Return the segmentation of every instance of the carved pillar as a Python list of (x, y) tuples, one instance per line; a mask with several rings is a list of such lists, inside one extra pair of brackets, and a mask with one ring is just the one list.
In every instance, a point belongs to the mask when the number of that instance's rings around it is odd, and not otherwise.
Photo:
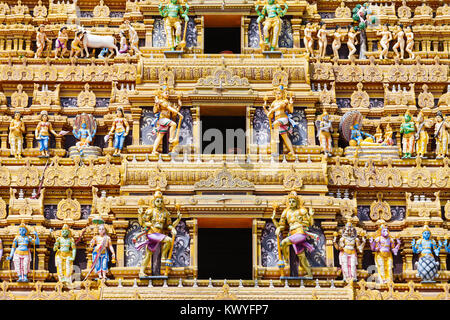
[(432, 41), (433, 47), (433, 52), (437, 53), (438, 51), (439, 42), (438, 40), (434, 40)]
[(254, 112), (254, 108), (251, 106), (247, 106), (246, 109), (246, 154), (251, 154), (250, 145), (252, 143), (253, 131), (252, 120), (253, 118), (252, 113), (255, 113)]
[[(87, 269), (89, 271), (92, 266), (92, 254), (93, 248), (92, 248), (88, 246), (86, 248), (86, 253)], [(89, 241), (86, 242), (89, 243), (91, 239), (90, 238)]]
[(193, 269), (193, 277), (196, 278), (198, 277), (198, 220), (196, 219), (186, 220), (186, 224), (189, 230), (190, 240), (191, 238), (190, 245), (190, 257), (191, 265)]
[(315, 109), (311, 108), (306, 108), (305, 110), (307, 122), (307, 137), (308, 145), (316, 145), (315, 136), (315, 123), (314, 125), (315, 117)]
[(27, 133), (25, 137), (26, 143), (26, 148), (30, 149), (33, 148), (33, 141), (35, 136), (34, 133)]
[(326, 266), (329, 267), (334, 267), (334, 257), (333, 234), (335, 231), (337, 227), (337, 222), (335, 221), (324, 221), (321, 223), (321, 227), (324, 232), (324, 235), (326, 240), (325, 244), (326, 262)]
[(12, 39), (7, 39), (6, 47), (6, 51), (12, 51)]
[(262, 231), (266, 223), (265, 221), (257, 219), (253, 219), (252, 224), (252, 262), (253, 266), (252, 271), (252, 279), (259, 279), (258, 272), (258, 266), (262, 266), (261, 251), (261, 239)]
[(3, 38), (1, 39), (0, 40), (0, 50), (3, 51), (5, 50), (5, 39)]
[(8, 133), (3, 132), (0, 134), (1, 144), (1, 149), (7, 149), (7, 143)]
[(31, 51), (31, 41), (30, 39), (26, 39), (26, 51)]
[[(412, 249), (408, 248), (404, 248), (403, 251), (403, 255), (405, 256), (406, 260), (406, 270), (413, 270), (413, 256)], [(406, 239), (405, 240), (406, 242)]]
[(131, 113), (133, 122), (132, 127), (132, 145), (139, 145), (140, 141), (140, 124), (141, 112), (142, 112), (141, 108), (131, 108)]
[(368, 52), (373, 52), (373, 46), (374, 48), (373, 44), (373, 41), (367, 41), (368, 45)]
[(441, 250), (439, 255), (440, 265), (440, 271), (444, 271), (447, 270), (446, 264), (447, 252), (446, 254), (445, 250)]
[(191, 111), (193, 122), (193, 140), (194, 154), (201, 154), (201, 150), (202, 142), (201, 144), (202, 136), (201, 128), (200, 115), (200, 107), (198, 106), (193, 106), (192, 108), (191, 106)]
[(339, 130), (333, 130), (335, 131), (331, 134), (332, 136), (333, 144), (333, 148), (337, 149), (338, 148), (339, 136), (339, 132), (336, 132)]
[(145, 19), (145, 46), (147, 47), (151, 47), (152, 45), (152, 35), (153, 31), (154, 19)]
[(118, 221), (113, 221), (113, 226), (116, 232), (117, 237), (116, 254), (116, 266), (119, 267), (124, 267), (125, 265), (125, 244), (124, 239), (126, 235), (126, 232), (128, 225), (129, 222), (125, 220), (116, 220)]
[[(62, 138), (64, 137), (55, 137), (55, 145), (56, 149), (62, 149)], [(54, 130), (58, 132), (59, 131), (61, 130)]]
[(24, 40), (23, 38), (19, 38), (18, 41), (18, 51), (20, 51), (24, 50)]
[(18, 40), (18, 38), (14, 38), (13, 41), (13, 51), (17, 51), (19, 50), (18, 43), (19, 38)]
[(36, 250), (38, 262), (38, 270), (46, 270), (45, 265), (45, 257), (48, 250), (44, 247), (45, 248), (37, 248), (36, 246)]
[(291, 21), (293, 36), (294, 43), (293, 44), (293, 48), (300, 48), (301, 30), (301, 23), (302, 19), (291, 19)]
[(251, 19), (248, 17), (242, 16), (241, 19), (241, 52), (244, 52), (245, 48), (249, 47), (248, 46), (248, 29)]
[(200, 52), (203, 53), (204, 51), (204, 16), (200, 16), (202, 17), (197, 17), (196, 16), (195, 21), (197, 32), (197, 47), (200, 48)]

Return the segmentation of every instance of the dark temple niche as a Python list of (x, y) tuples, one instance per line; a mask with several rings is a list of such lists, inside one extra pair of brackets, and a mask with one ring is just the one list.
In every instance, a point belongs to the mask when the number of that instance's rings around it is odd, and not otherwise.
[[(164, 18), (155, 18), (154, 25), (153, 24), (152, 45), (154, 47), (163, 47), (167, 46), (166, 43), (166, 35), (164, 27)], [(189, 18), (186, 34), (186, 48), (197, 46), (197, 31), (195, 23), (195, 17), (191, 16)], [(185, 25), (184, 20), (182, 23), (182, 36), (183, 36)]]
[[(275, 233), (276, 229), (272, 221), (267, 221), (261, 236), (261, 249), (262, 267), (277, 267), (278, 259), (278, 250), (277, 239)], [(309, 231), (319, 236), (318, 242), (314, 242), (311, 238), (306, 241), (314, 246), (314, 250), (310, 254), (307, 250), (306, 255), (311, 267), (326, 267), (325, 248), (325, 236), (319, 225), (320, 223), (311, 227)], [(291, 245), (290, 248), (290, 262), (291, 276), (298, 276), (298, 267), (299, 263), (298, 258), (295, 254)], [(282, 241), (281, 237), (279, 241)]]
[[(282, 17), (282, 24), (281, 29), (278, 40), (278, 46), (281, 48), (293, 48), (293, 37), (292, 26), (290, 17)], [(263, 35), (261, 35), (257, 22), (257, 17), (252, 17), (248, 29), (248, 46), (251, 48), (258, 48), (261, 39)], [(261, 22), (261, 32), (263, 32), (263, 26)]]
[[(391, 212), (392, 218), (388, 221), (401, 221), (405, 219), (406, 213), (406, 207), (404, 206), (391, 206)], [(369, 221), (371, 220), (370, 215), (370, 206), (369, 206), (359, 205), (361, 206), (357, 206), (357, 216), (360, 222), (361, 221)]]
[[(292, 114), (292, 120), (297, 123), (296, 129), (291, 125), (289, 125), (289, 136), (294, 146), (303, 145), (307, 145), (307, 122), (305, 114), (305, 108), (299, 107), (294, 107), (294, 111)], [(266, 115), (261, 107), (256, 107), (253, 120), (253, 127), (254, 131), (253, 136), (253, 143), (259, 145), (266, 145), (270, 144), (270, 130), (269, 121)]]

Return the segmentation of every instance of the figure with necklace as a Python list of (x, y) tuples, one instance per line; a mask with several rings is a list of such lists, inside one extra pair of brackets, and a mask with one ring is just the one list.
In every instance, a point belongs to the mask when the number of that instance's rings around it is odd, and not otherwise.
[(128, 123), (125, 117), (123, 108), (117, 108), (116, 117), (113, 122), (111, 129), (108, 135), (114, 134), (114, 148), (115, 150), (113, 156), (120, 156), (121, 151), (122, 151), (125, 139), (128, 134), (130, 128)]
[(110, 251), (112, 256), (111, 261), (114, 265), (116, 259), (115, 254), (114, 247), (113, 249), (111, 238), (107, 235), (106, 230), (104, 223), (99, 223), (97, 229), (98, 227), (98, 235), (94, 236), (90, 243), (90, 247), (93, 247), (92, 256), (93, 263), (93, 267), (98, 275), (100, 280), (106, 280), (106, 275), (108, 271), (108, 267), (109, 257), (108, 250)]
[(59, 281), (63, 283), (70, 284), (72, 280), (71, 277), (73, 269), (73, 262), (75, 259), (76, 251), (75, 242), (71, 235), (71, 231), (66, 223), (64, 225), (61, 232), (61, 236), (57, 238), (55, 243), (53, 249), (56, 252), (55, 257), (55, 264), (57, 268), (57, 272)]

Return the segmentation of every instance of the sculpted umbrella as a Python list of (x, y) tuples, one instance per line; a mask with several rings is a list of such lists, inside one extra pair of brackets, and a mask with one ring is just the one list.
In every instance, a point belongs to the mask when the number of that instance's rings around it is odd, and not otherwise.
[(353, 110), (347, 112), (343, 115), (339, 124), (339, 130), (346, 141), (350, 141), (351, 135), (351, 131), (354, 124), (358, 123), (362, 123), (363, 117), (361, 113), (357, 110)]

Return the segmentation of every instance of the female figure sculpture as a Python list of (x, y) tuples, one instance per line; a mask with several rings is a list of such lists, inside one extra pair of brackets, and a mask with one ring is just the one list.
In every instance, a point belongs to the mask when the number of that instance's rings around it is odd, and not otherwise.
[(326, 25), (322, 23), (321, 27), (317, 33), (318, 41), (319, 45), (319, 49), (318, 58), (324, 58), (326, 53), (327, 43), (327, 35)]
[(383, 145), (391, 146), (394, 145), (393, 135), (393, 131), (389, 123), (388, 123), (385, 130)]
[(76, 252), (75, 241), (71, 236), (71, 232), (67, 224), (64, 224), (61, 232), (61, 236), (57, 238), (53, 248), (54, 251), (56, 251), (55, 258), (55, 264), (57, 268), (57, 272), (59, 281), (63, 283), (71, 283), (71, 278), (73, 267), (73, 262), (75, 259)]
[(125, 117), (123, 108), (119, 107), (116, 112), (116, 117), (113, 123), (108, 135), (114, 134), (114, 148), (115, 150), (113, 156), (119, 156), (123, 148), (125, 138), (128, 134), (129, 130), (129, 125)]
[(35, 130), (35, 136), (38, 141), (39, 141), (40, 149), (41, 154), (40, 157), (49, 157), (49, 151), (48, 147), (49, 145), (50, 133), (52, 133), (55, 137), (59, 137), (62, 135), (60, 135), (54, 131), (52, 125), (48, 120), (48, 114), (45, 110), (40, 112), (40, 121), (37, 126)]
[(408, 26), (405, 31), (406, 41), (406, 53), (407, 51), (409, 55), (409, 59), (413, 60), (415, 57), (414, 52), (413, 54), (414, 40), (414, 35), (410, 26)]
[(21, 114), (18, 110), (14, 114), (14, 118), (11, 120), (9, 130), (9, 142), (11, 151), (11, 155), (12, 155), (17, 159), (21, 159), (22, 154), (23, 142), (23, 135), (25, 132), (25, 126), (21, 118)]
[(305, 47), (307, 51), (311, 57), (314, 56), (313, 43), (313, 39), (312, 34), (314, 30), (314, 29), (311, 23), (307, 23), (304, 29), (304, 37), (303, 39)]
[(371, 250), (374, 252), (374, 256), (378, 274), (378, 278), (381, 283), (385, 283), (393, 281), (393, 275), (392, 271), (393, 267), (393, 258), (392, 253), (396, 256), (400, 247), (401, 243), (400, 239), (396, 239), (397, 244), (395, 245), (394, 241), (395, 239), (389, 235), (389, 231), (386, 225), (382, 223), (376, 233), (375, 239), (371, 237), (369, 240)]
[(444, 117), (441, 111), (438, 111), (436, 115), (436, 120), (434, 136), (436, 140), (436, 158), (439, 159), (446, 157), (448, 153), (448, 149), (449, 139), (448, 129), (450, 128), (450, 123), (446, 122)]
[(119, 54), (126, 54), (128, 51), (127, 38), (126, 40), (125, 33), (122, 31), (120, 31), (120, 43)]
[(328, 156), (332, 156), (332, 138), (331, 133), (333, 133), (333, 129), (331, 121), (329, 120), (329, 116), (326, 110), (323, 113), (316, 122), (317, 132), (317, 136), (319, 140), (320, 145), (324, 151), (324, 153), (328, 155)]
[(45, 48), (46, 43), (47, 44), (47, 48), (50, 48), (49, 51), (51, 48), (51, 40), (49, 40), (47, 36), (44, 32), (44, 25), (40, 25), (37, 29), (36, 36), (36, 43), (37, 49), (35, 54), (35, 58), (39, 58), (42, 57), (42, 54)]
[(337, 26), (333, 35), (333, 39), (334, 37), (332, 44), (333, 53), (335, 58), (339, 58), (339, 54), (338, 51), (341, 47), (341, 40), (343, 36), (341, 32), (340, 34), (340, 30)]
[(348, 38), (347, 42), (348, 50), (349, 50), (348, 59), (351, 59), (356, 52), (356, 46), (358, 42), (357, 38), (356, 37), (359, 33), (359, 31), (355, 32), (355, 30), (351, 27), (350, 27), (347, 34)]
[[(145, 271), (149, 264), (151, 269), (151, 258), (153, 253), (160, 244), (161, 246), (161, 265), (172, 266), (172, 261), (171, 259), (174, 241), (177, 233), (176, 228), (181, 218), (180, 207), (176, 206), (177, 212), (177, 219), (172, 223), (169, 211), (165, 208), (163, 194), (158, 189), (154, 194), (149, 208), (144, 211), (144, 207), (140, 206), (138, 212), (138, 220), (144, 231), (132, 239), (135, 244), (139, 238), (143, 236), (146, 236), (146, 241), (140, 244), (136, 247), (138, 250), (145, 247), (145, 255), (142, 261), (139, 276), (141, 279), (147, 277)], [(171, 238), (166, 234), (171, 234)]]
[(380, 40), (380, 45), (382, 49), (380, 53), (380, 55), (379, 59), (383, 60), (383, 59), (388, 57), (389, 44), (392, 39), (392, 35), (388, 28), (388, 24), (384, 25), (382, 30), (377, 31), (377, 35), (381, 35), (382, 37)]
[[(399, 27), (398, 25), (394, 35), (394, 39), (397, 39), (397, 42), (394, 44), (393, 49), (394, 52), (396, 57), (399, 58), (404, 59), (405, 39), (404, 40), (405, 33), (403, 30), (403, 28), (401, 24)], [(398, 52), (398, 48), (400, 48), (400, 53)]]

